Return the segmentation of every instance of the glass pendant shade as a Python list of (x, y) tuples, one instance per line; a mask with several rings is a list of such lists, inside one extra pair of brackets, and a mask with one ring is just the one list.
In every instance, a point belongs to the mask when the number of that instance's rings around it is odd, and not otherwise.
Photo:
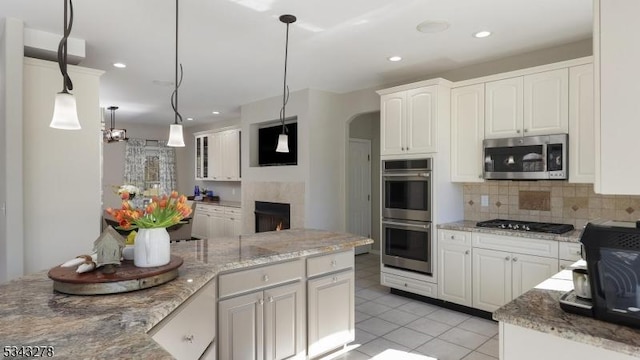
[(77, 113), (76, 102), (75, 98), (71, 93), (61, 92), (56, 94), (54, 107), (54, 111), (50, 127), (53, 128), (67, 130), (77, 130), (81, 129)]
[(167, 143), (167, 146), (172, 147), (185, 147), (184, 139), (183, 134), (183, 129), (182, 125), (178, 124), (171, 124), (170, 126), (170, 130), (169, 139)]
[(284, 153), (288, 153), (289, 152), (288, 139), (288, 135), (284, 134), (280, 134), (278, 138), (278, 142), (276, 150), (276, 152)]

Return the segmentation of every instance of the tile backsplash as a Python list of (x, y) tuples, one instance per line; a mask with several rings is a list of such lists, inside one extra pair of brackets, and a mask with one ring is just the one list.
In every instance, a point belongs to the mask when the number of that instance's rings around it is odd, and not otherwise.
[[(622, 221), (634, 221), (640, 219), (640, 196), (613, 195), (599, 195), (594, 193), (592, 184), (571, 184), (567, 182), (555, 181), (488, 181), (484, 183), (467, 183), (463, 184), (464, 192), (464, 220), (480, 221), (499, 218), (517, 220), (562, 223), (572, 224), (577, 228), (582, 228), (589, 220), (599, 218), (612, 219)], [(481, 206), (481, 198), (484, 194), (489, 197), (488, 206)]]

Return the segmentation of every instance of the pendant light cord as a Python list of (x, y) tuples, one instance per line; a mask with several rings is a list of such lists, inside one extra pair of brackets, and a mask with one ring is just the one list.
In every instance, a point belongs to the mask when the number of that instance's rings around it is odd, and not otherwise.
[(288, 52), (289, 30), (289, 22), (286, 25), (286, 33), (285, 54), (284, 71), (283, 94), (283, 103), (282, 108), (280, 114), (282, 125), (282, 134), (286, 134), (288, 131), (285, 125), (285, 118), (286, 116), (285, 109), (289, 99), (289, 90), (286, 79), (287, 77), (287, 70)]
[(179, 13), (178, 0), (176, 0), (176, 19), (175, 34), (176, 32), (175, 41), (175, 88), (172, 94), (171, 99), (171, 105), (174, 111), (175, 115), (175, 124), (178, 124), (178, 121), (182, 122), (183, 120), (181, 115), (178, 110), (178, 89), (182, 83), (183, 75), (183, 71), (182, 64), (179, 64), (178, 55), (178, 49), (179, 45), (178, 38), (178, 21)]
[[(72, 28), (73, 22), (73, 9), (72, 0), (64, 0), (64, 27), (63, 36), (59, 44), (58, 49), (58, 61), (59, 67), (63, 77), (63, 86), (62, 93), (68, 93), (68, 90), (73, 90), (73, 84), (68, 74), (67, 69), (67, 40), (70, 34)], [(67, 1), (69, 5), (67, 7)]]

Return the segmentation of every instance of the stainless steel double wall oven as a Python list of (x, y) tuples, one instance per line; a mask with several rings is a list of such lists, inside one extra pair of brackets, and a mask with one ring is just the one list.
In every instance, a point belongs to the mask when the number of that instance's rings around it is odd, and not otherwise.
[(383, 160), (382, 190), (382, 261), (385, 265), (428, 274), (432, 274), (432, 233), (431, 229), (432, 183), (432, 161), (428, 159), (394, 160)]

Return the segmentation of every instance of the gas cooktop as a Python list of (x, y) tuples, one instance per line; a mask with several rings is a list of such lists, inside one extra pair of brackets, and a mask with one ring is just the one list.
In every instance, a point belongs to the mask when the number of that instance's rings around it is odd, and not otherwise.
[(494, 220), (481, 221), (475, 225), (479, 227), (492, 228), (525, 231), (549, 233), (558, 234), (562, 234), (574, 230), (574, 226), (570, 224), (547, 223), (537, 222), (517, 221), (513, 220), (493, 219)]

